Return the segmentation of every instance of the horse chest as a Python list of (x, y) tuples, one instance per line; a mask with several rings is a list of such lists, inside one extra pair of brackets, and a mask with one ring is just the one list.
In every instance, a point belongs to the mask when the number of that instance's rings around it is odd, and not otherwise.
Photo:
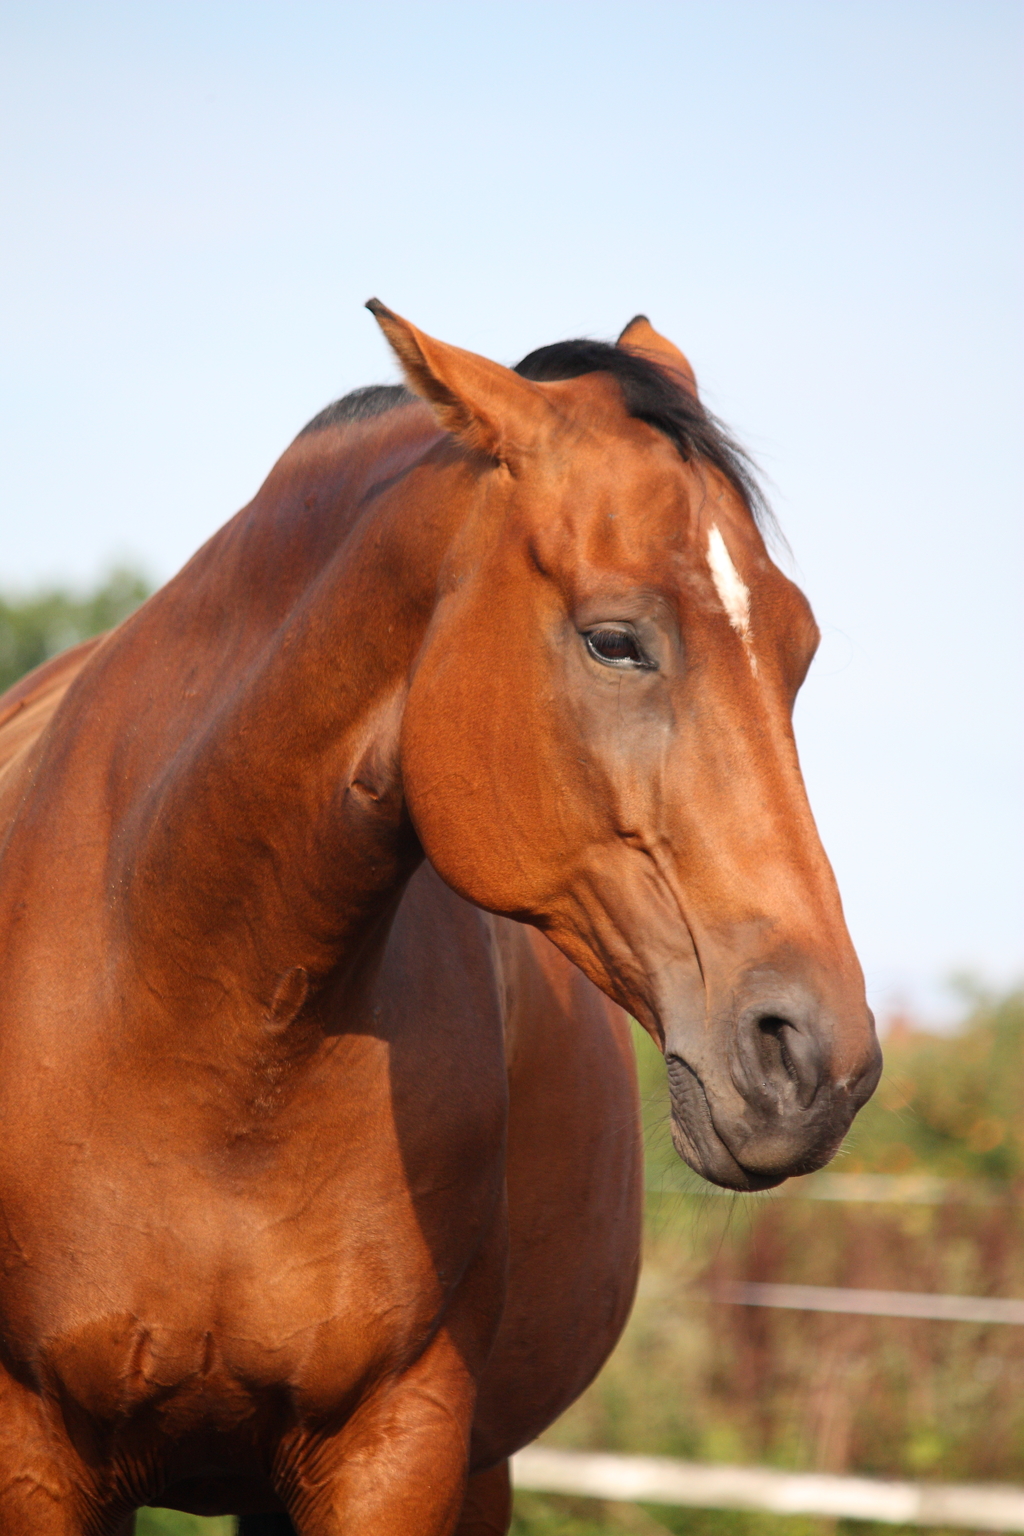
[(9, 1166), (0, 1192), (8, 1218), (7, 1272), (2, 1303), (5, 1334), (32, 1369), (97, 1420), (129, 1421), (158, 1404), (164, 1433), (176, 1437), (206, 1423), (227, 1431), (284, 1391), (305, 1417), (331, 1417), (381, 1376), (410, 1364), (451, 1310), (459, 1311), (461, 1279), (482, 1247), (503, 1241), (503, 1101), (499, 1086), (470, 1073), (395, 1085), (393, 1052), (380, 1039), (358, 1037), (331, 1054), (282, 1115), (274, 1135), (198, 1155), (175, 1141), (182, 1104), (165, 1103), (166, 1127), (150, 1105), (147, 1119), (128, 1094), (115, 1098), (117, 1113), (82, 1123), (48, 1152), (44, 1179), (33, 1160), (28, 1180)]

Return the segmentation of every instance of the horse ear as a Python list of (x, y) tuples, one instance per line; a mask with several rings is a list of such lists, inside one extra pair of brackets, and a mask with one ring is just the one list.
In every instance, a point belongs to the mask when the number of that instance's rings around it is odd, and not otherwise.
[(366, 304), (381, 328), (401, 364), (408, 386), (430, 404), (440, 424), (470, 447), (502, 461), (532, 439), (551, 408), (540, 389), (511, 370), (481, 356), (431, 338), (373, 298)]
[(639, 314), (630, 321), (619, 336), (617, 345), (626, 349), (643, 355), (679, 376), (686, 389), (696, 397), (698, 391), (694, 372), (690, 363), (682, 351), (653, 328), (647, 316)]

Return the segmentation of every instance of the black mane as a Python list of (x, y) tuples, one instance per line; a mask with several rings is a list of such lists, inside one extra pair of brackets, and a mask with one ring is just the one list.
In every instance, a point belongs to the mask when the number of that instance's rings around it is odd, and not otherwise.
[[(773, 527), (772, 517), (748, 455), (690, 391), (656, 363), (625, 348), (599, 341), (576, 339), (545, 346), (530, 353), (514, 369), (523, 377), (540, 382), (560, 381), (596, 371), (610, 372), (620, 385), (627, 412), (670, 438), (685, 461), (702, 460), (717, 469), (730, 483), (762, 529)], [(324, 408), (300, 432), (299, 437), (342, 424), (370, 419), (417, 400), (417, 396), (403, 385), (369, 385), (355, 390)]]
[(387, 385), (379, 384), (360, 387), (328, 405), (306, 424), (298, 436), (319, 432), (333, 426), (372, 418), (386, 413), (400, 405), (410, 403), (418, 398), (403, 385)]
[(542, 347), (528, 354), (514, 370), (527, 379), (545, 383), (599, 371), (611, 373), (620, 385), (628, 414), (648, 424), (670, 438), (685, 461), (702, 460), (717, 469), (734, 488), (760, 527), (771, 526), (772, 517), (749, 456), (692, 393), (656, 363), (625, 348), (600, 341), (578, 338)]

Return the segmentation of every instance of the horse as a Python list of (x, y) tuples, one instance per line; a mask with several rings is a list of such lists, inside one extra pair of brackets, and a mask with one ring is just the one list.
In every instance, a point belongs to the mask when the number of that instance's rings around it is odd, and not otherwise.
[(320, 413), (289, 446), (254, 499), (118, 629), (49, 661), (0, 700), (0, 1094), (4, 1155), (0, 1173), (0, 1529), (23, 1536), (113, 1536), (145, 1505), (240, 1515), (242, 1532), (297, 1530), (303, 1536), (503, 1536), (510, 1519), (508, 1457), (549, 1425), (594, 1377), (625, 1326), (639, 1265), (642, 1177), (629, 1013), (665, 1052), (675, 1146), (697, 1174), (731, 1190), (762, 1190), (827, 1162), (878, 1079), (880, 1057), (860, 971), (800, 776), (790, 713), (818, 639), (808, 601), (770, 558), (750, 463), (701, 404), (690, 363), (640, 315), (614, 344), (578, 340), (538, 349), (514, 370), (433, 338), (374, 300), (369, 303), (407, 382), (358, 390)]

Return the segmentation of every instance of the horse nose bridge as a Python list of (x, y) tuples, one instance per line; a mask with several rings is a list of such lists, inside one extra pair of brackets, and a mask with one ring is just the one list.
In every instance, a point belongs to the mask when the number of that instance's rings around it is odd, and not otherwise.
[(756, 732), (749, 720), (728, 740), (728, 756), (721, 761), (694, 761), (687, 781), (693, 786), (684, 806), (685, 836), (679, 839), (680, 849), (697, 851), (704, 872), (708, 909), (719, 916), (728, 910), (765, 911), (777, 931), (819, 935), (819, 942), (850, 947), (836, 879), (813, 816), (789, 724), (762, 710), (754, 718), (764, 729)]
[[(717, 938), (732, 929), (741, 948), (788, 944), (845, 964), (853, 953), (835, 877), (800, 781), (791, 795), (774, 794), (772, 783), (741, 794), (730, 784), (724, 797), (703, 787), (674, 807), (674, 819), (662, 840), (666, 859), (672, 863), (672, 881), (686, 892), (686, 907), (697, 929)], [(757, 931), (758, 939), (740, 939)]]

